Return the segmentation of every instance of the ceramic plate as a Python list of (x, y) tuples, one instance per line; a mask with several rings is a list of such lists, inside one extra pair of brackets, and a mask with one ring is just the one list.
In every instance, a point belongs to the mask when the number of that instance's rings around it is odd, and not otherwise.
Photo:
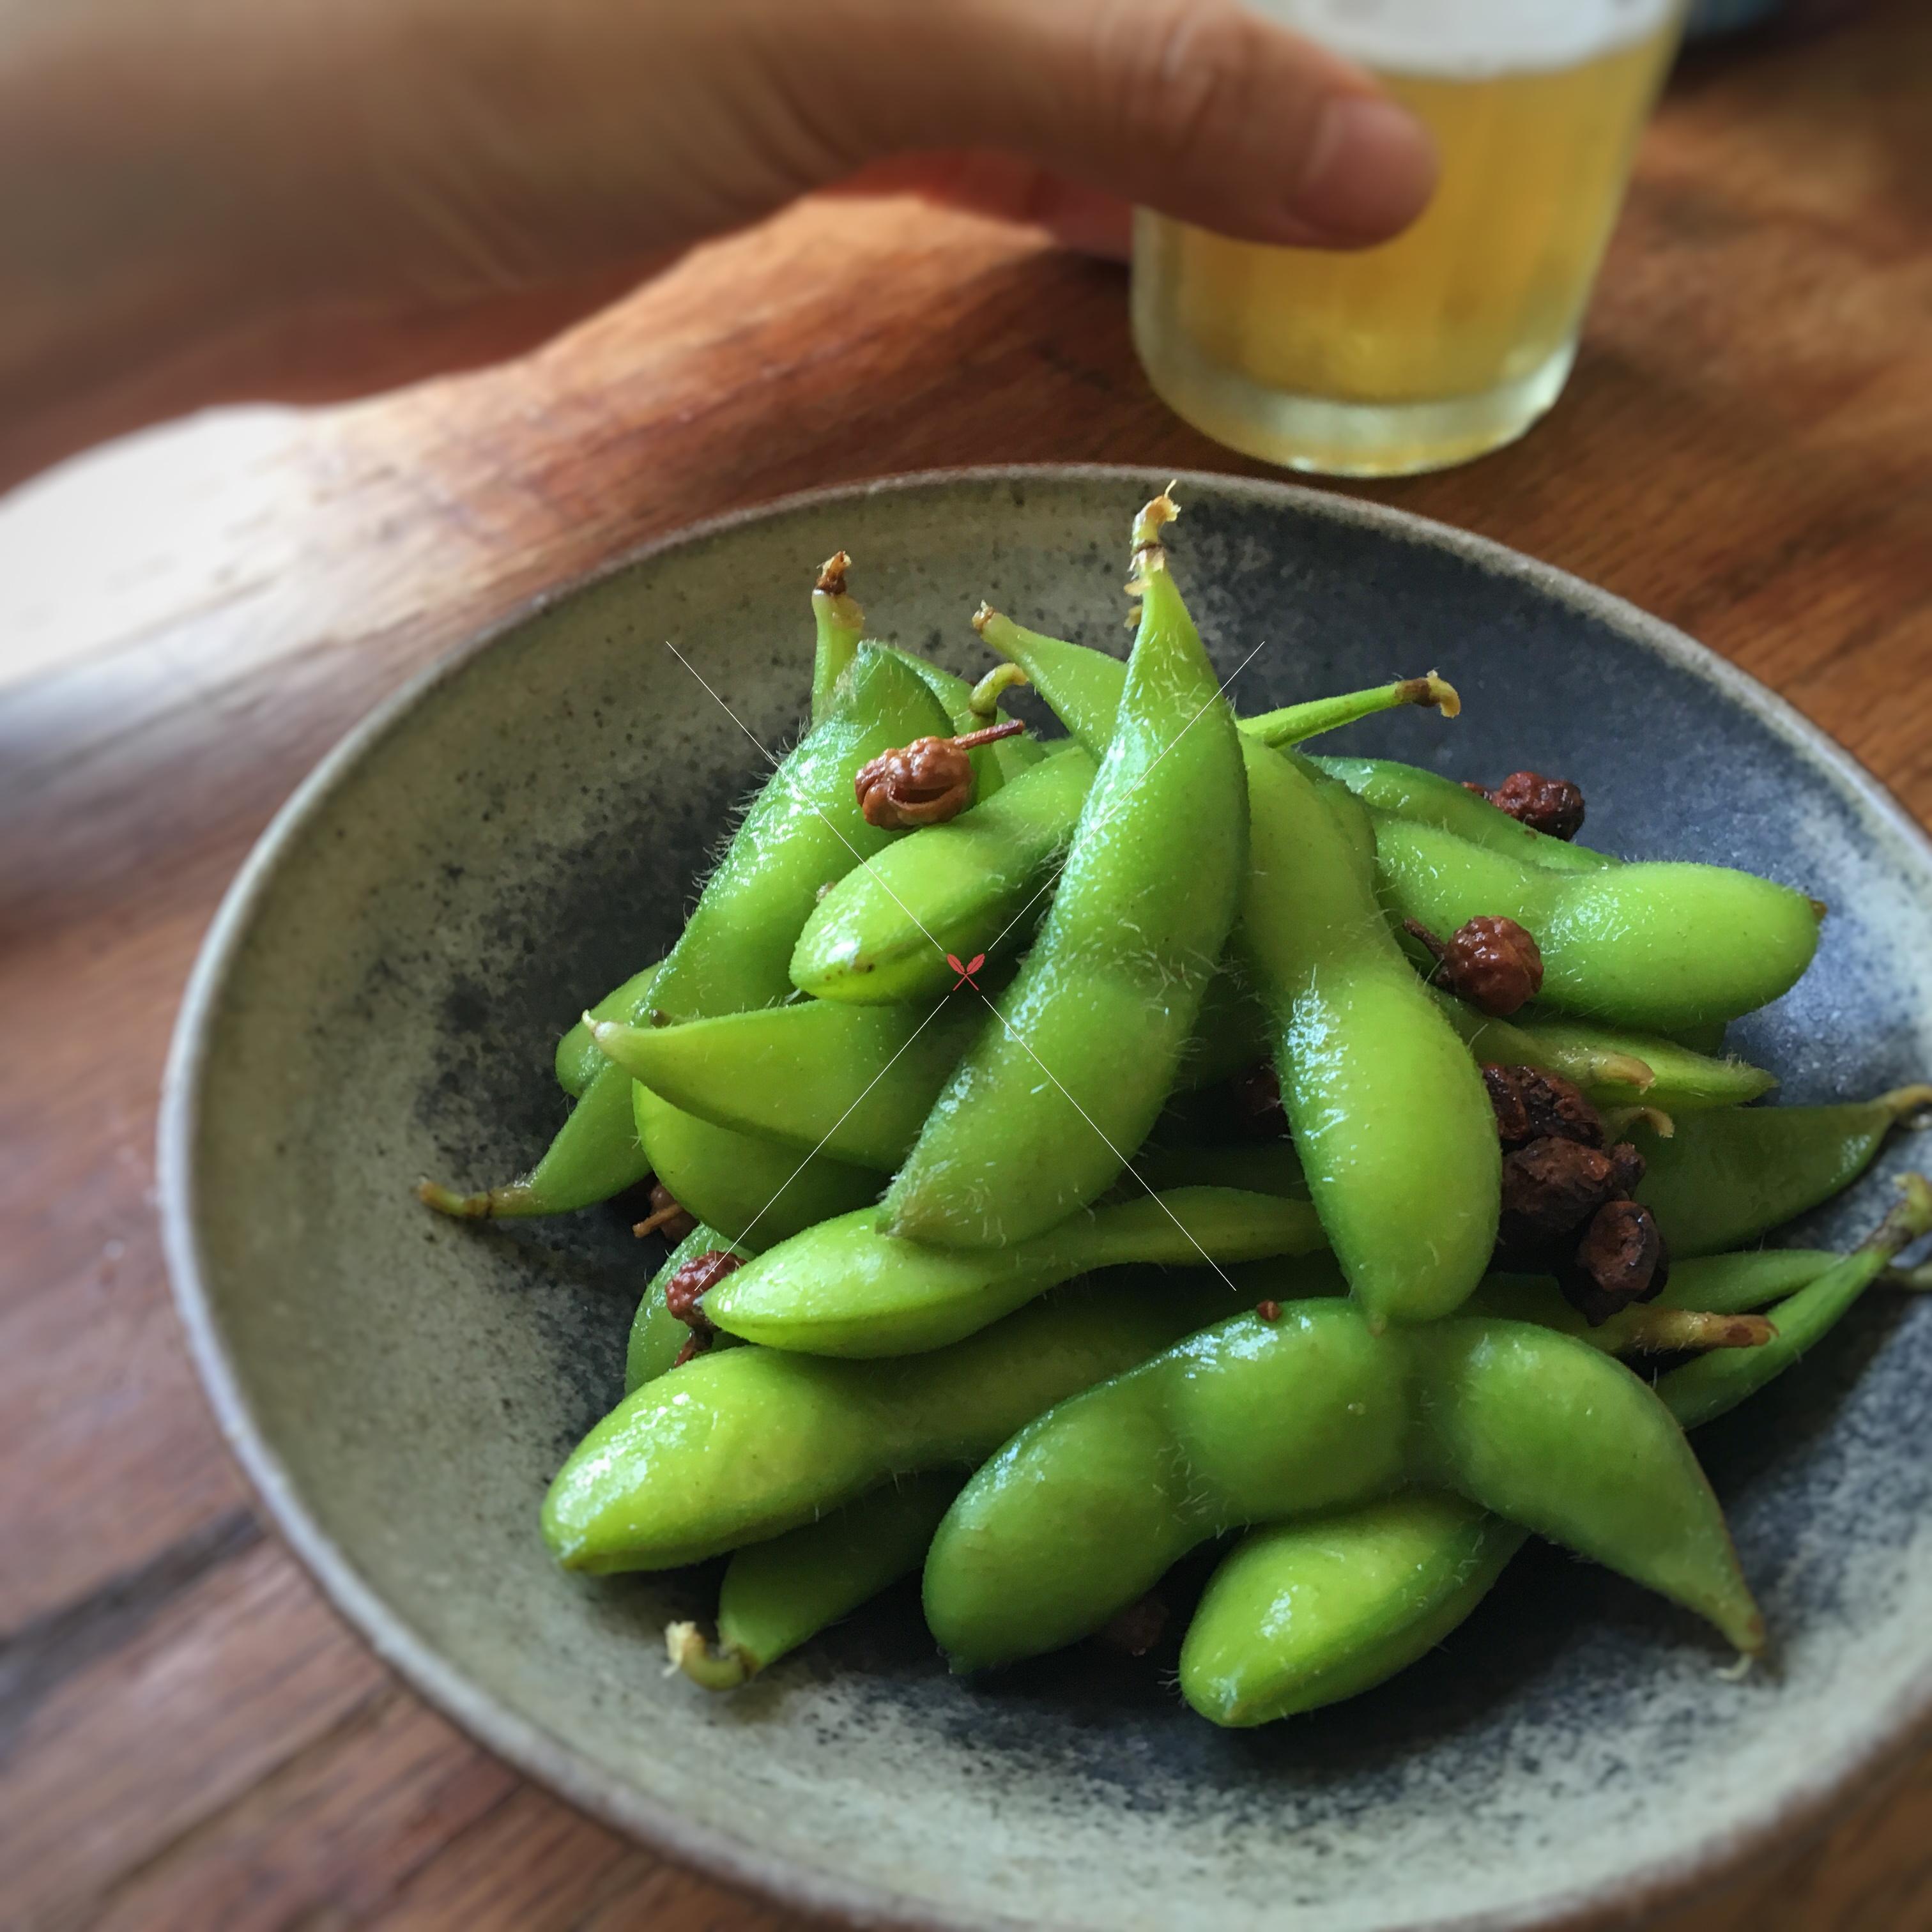
[[(1168, 1657), (1135, 1663), (1083, 1647), (979, 1682), (950, 1678), (902, 1588), (727, 1700), (662, 1673), (664, 1622), (711, 1612), (716, 1571), (593, 1582), (559, 1573), (537, 1536), (538, 1501), (568, 1448), (620, 1392), (622, 1338), (653, 1261), (614, 1208), (552, 1225), (460, 1226), (430, 1216), (410, 1192), (421, 1173), (479, 1185), (524, 1167), (562, 1117), (550, 1048), (580, 1008), (670, 943), (699, 871), (762, 763), (730, 712), (768, 745), (795, 730), (808, 683), (812, 568), (844, 546), (876, 631), (975, 672), (988, 663), (966, 621), (982, 595), (1031, 625), (1120, 649), (1128, 523), (1165, 474), (1070, 469), (926, 476), (791, 501), (690, 532), (542, 602), (396, 698), (326, 760), (266, 833), (217, 920), (186, 1001), (170, 1075), (161, 1136), (169, 1250), (182, 1311), (221, 1422), (282, 1531), (348, 1618), (424, 1694), (512, 1762), (610, 1822), (736, 1882), (871, 1923), (1340, 1932), (1550, 1924), (1669, 1896), (1816, 1820), (1854, 1778), (1904, 1748), (1932, 1707), (1932, 1460), (1923, 1450), (1932, 1309), (1878, 1293), (1797, 1372), (1700, 1441), (1779, 1645), (1777, 1665), (1738, 1684), (1693, 1619), (1610, 1575), (1534, 1547), (1442, 1649), (1381, 1691), (1325, 1713), (1248, 1732), (1217, 1732), (1180, 1705)], [(1604, 593), (1491, 544), (1383, 508), (1282, 486), (1202, 476), (1182, 479), (1174, 568), (1224, 670), (1265, 640), (1233, 688), (1245, 710), (1437, 668), (1462, 690), (1463, 718), (1387, 716), (1332, 742), (1491, 781), (1523, 764), (1574, 777), (1588, 794), (1588, 838), (1617, 852), (1742, 864), (1832, 902), (1818, 964), (1796, 992), (1733, 1033), (1796, 1102), (1878, 1091), (1932, 1070), (1932, 860), (1922, 834), (1864, 773), (1775, 698), (1682, 635)], [(1796, 1237), (1855, 1238), (1889, 1198), (1876, 1175)]]

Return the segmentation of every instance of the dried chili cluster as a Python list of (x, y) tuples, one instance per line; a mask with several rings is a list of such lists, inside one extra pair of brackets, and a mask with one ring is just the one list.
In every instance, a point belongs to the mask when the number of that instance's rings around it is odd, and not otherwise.
[(1572, 1083), (1544, 1069), (1485, 1064), (1481, 1070), (1504, 1151), (1497, 1261), (1504, 1268), (1554, 1273), (1567, 1299), (1594, 1326), (1630, 1305), (1654, 1299), (1667, 1283), (1669, 1260), (1651, 1211), (1630, 1197), (1645, 1173), (1643, 1156), (1628, 1142), (1606, 1146), (1604, 1123), (1596, 1108)]

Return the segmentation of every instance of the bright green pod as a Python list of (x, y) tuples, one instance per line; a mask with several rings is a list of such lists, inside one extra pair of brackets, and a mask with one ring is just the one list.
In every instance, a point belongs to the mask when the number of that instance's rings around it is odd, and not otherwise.
[[(904, 1160), (962, 1054), (985, 1023), (985, 1006), (968, 992), (940, 1009), (810, 1000), (667, 1028), (599, 1025), (596, 1036), (600, 1048), (638, 1080), (680, 1108), (720, 1126), (890, 1173)], [(1226, 974), (1216, 976), (1176, 1072), (1184, 1084), (1213, 1082), (1266, 1056), (1265, 1034), (1258, 1010)]]
[(1004, 1248), (946, 1250), (881, 1233), (874, 1215), (864, 1210), (807, 1229), (727, 1276), (704, 1298), (705, 1313), (719, 1329), (766, 1346), (819, 1354), (864, 1358), (906, 1354), (943, 1346), (977, 1331), (1071, 1276), (1135, 1263), (1189, 1267), (1310, 1254), (1325, 1245), (1313, 1208), (1304, 1202), (1211, 1187), (1180, 1189), (1080, 1212), (1046, 1233)]
[(627, 1342), (624, 1390), (626, 1395), (672, 1368), (692, 1338), (692, 1328), (670, 1313), (664, 1291), (671, 1278), (686, 1262), (716, 1250), (731, 1250), (748, 1258), (753, 1251), (741, 1244), (735, 1245), (717, 1230), (701, 1222), (675, 1246), (645, 1290), (634, 1316)]
[(1233, 920), (1239, 883), (1246, 873), (1245, 803), (1238, 736), (1214, 672), (1168, 570), (1156, 533), (1172, 508), (1163, 497), (1144, 511), (1135, 530), (1142, 616), (1115, 731), (1088, 796), (1040, 934), (944, 1090), (885, 1198), (884, 1223), (892, 1233), (954, 1247), (1004, 1246), (1044, 1231), (1105, 1192), (1146, 1136), (1168, 1093)]
[(874, 1490), (816, 1522), (735, 1552), (721, 1583), (716, 1643), (708, 1646), (694, 1623), (674, 1622), (665, 1632), (670, 1664), (698, 1684), (715, 1692), (734, 1689), (922, 1565), (934, 1531), (962, 1485), (962, 1475), (950, 1471), (916, 1476)]
[(1649, 1106), (1671, 1114), (1747, 1104), (1777, 1087), (1776, 1076), (1737, 1058), (1708, 1056), (1661, 1035), (1609, 1028), (1529, 1006), (1507, 1020), (1489, 1015), (1435, 987), (1438, 1004), (1479, 1062), (1538, 1066), (1567, 1078), (1599, 1106)]
[(1619, 862), (1606, 854), (1539, 832), (1456, 782), (1439, 774), (1394, 760), (1361, 758), (1312, 756), (1310, 763), (1345, 784), (1366, 804), (1411, 822), (1433, 825), (1478, 845), (1531, 862), (1562, 871), (1598, 871)]
[(1249, 1314), (1195, 1336), (1134, 1370), (1063, 1402), (1024, 1429), (973, 1476), (935, 1534), (923, 1578), (927, 1622), (958, 1669), (1008, 1663), (1078, 1640), (1143, 1594), (1183, 1554), (1229, 1528), (1372, 1502), (1408, 1486), (1446, 1490), (1627, 1576), (1707, 1618), (1743, 1652), (1760, 1649), (1765, 1632), (1714, 1495), (1671, 1414), (1642, 1379), (1586, 1342), (1525, 1323), (1458, 1318), (1376, 1336), (1352, 1303), (1316, 1300), (1284, 1305), (1274, 1322)]
[(868, 1361), (842, 1360), (754, 1348), (715, 1350), (631, 1394), (589, 1433), (555, 1478), (542, 1508), (542, 1530), (554, 1556), (567, 1568), (596, 1573), (678, 1567), (791, 1531), (900, 1475), (977, 1464), (1030, 1420), (1069, 1395), (1134, 1365), (1238, 1303), (1220, 1282), (1200, 1274), (1066, 1288), (955, 1345), (920, 1355)]
[(1464, 1621), (1526, 1539), (1528, 1532), (1457, 1496), (1411, 1491), (1365, 1504), (1250, 1532), (1216, 1567), (1192, 1615), (1183, 1644), (1179, 1675), (1183, 1696), (1196, 1712), (1223, 1727), (1252, 1727), (1366, 1692), (1427, 1654)]
[(877, 1198), (880, 1178), (873, 1172), (718, 1126), (690, 1114), (632, 1080), (636, 1131), (658, 1181), (686, 1210), (711, 1227), (728, 1232), (732, 1241), (767, 1246), (818, 1222), (863, 1206)]
[(984, 955), (994, 968), (1018, 955), (1030, 940), (1048, 900), (1044, 888), (1066, 849), (1097, 768), (1094, 758), (1077, 746), (1063, 746), (953, 820), (918, 830), (844, 877), (807, 920), (789, 964), (792, 984), (818, 998), (872, 1004), (928, 1002), (943, 997), (959, 979), (947, 956), (965, 962)]
[(1750, 1012), (1789, 991), (1809, 964), (1816, 948), (1820, 911), (1815, 902), (1790, 889), (1729, 868), (1672, 862), (1635, 862), (1588, 872), (1562, 873), (1476, 845), (1437, 826), (1373, 812), (1381, 892), (1393, 910), (1445, 938), (1472, 917), (1505, 916), (1527, 928), (1543, 956), (1542, 1003), (1581, 1017), (1660, 1032)]
[(648, 1016), (652, 988), (661, 962), (653, 962), (605, 995), (560, 1037), (556, 1050), (555, 1067), (559, 1084), (571, 1096), (580, 1096), (608, 1061), (592, 1037), (592, 1028), (596, 1023), (613, 1021), (637, 1024)]
[[(1223, 1725), (1255, 1725), (1318, 1708), (1376, 1687), (1428, 1653), (1474, 1610), (1528, 1532), (1459, 1497), (1414, 1495), (1324, 1517), (1252, 1531), (1218, 1567), (1198, 1605), (1183, 1646), (1179, 1673), (1183, 1694), (1200, 1714)], [(1682, 1306), (1721, 1310), (1763, 1306), (1767, 1289), (1784, 1294), (1772, 1310), (1773, 1340), (1760, 1346), (1705, 1356), (1661, 1378), (1657, 1393), (1684, 1429), (1714, 1419), (1762, 1388), (1819, 1342), (1909, 1243), (1932, 1228), (1932, 1190), (1912, 1175), (1902, 1207), (1850, 1256), (1792, 1250), (1718, 1256), (1675, 1267), (1666, 1297)]]
[(823, 886), (886, 847), (897, 835), (866, 823), (854, 789), (855, 772), (872, 758), (923, 736), (948, 734), (950, 722), (926, 685), (893, 655), (862, 647), (840, 680), (830, 714), (784, 758), (754, 800), (702, 890), (684, 932), (659, 970), (652, 1003), (673, 1020), (691, 1019), (778, 1004), (790, 995), (790, 954)]
[(596, 1034), (601, 1050), (666, 1101), (721, 1127), (890, 1174), (906, 1156), (948, 1077), (984, 1022), (985, 1008), (974, 998), (937, 1010), (909, 1006), (869, 1007), (814, 1000), (665, 1028), (600, 1025)]
[(1491, 1104), (1474, 1061), (1378, 916), (1371, 880), (1311, 781), (1276, 752), (1247, 746), (1252, 861), (1239, 937), (1276, 1028), (1276, 1064), (1296, 1150), (1336, 1256), (1372, 1322), (1425, 1322), (1453, 1312), (1483, 1276), (1495, 1246), (1502, 1166)]
[(506, 1219), (542, 1216), (568, 1212), (608, 1200), (639, 1184), (651, 1171), (634, 1122), (630, 1076), (608, 1063), (591, 1081), (536, 1166), (516, 1180), (466, 1196), (425, 1179), (417, 1187), (418, 1198), (440, 1213), (462, 1219)]
[(1864, 1171), (1894, 1126), (1932, 1107), (1932, 1086), (1914, 1085), (1888, 1092), (1868, 1102), (1805, 1107), (1761, 1107), (1693, 1114), (1678, 1121), (1668, 1138), (1642, 1122), (1631, 1124), (1626, 1136), (1646, 1158), (1646, 1172), (1636, 1197), (1652, 1210), (1672, 1256), (1690, 1257), (1741, 1247), (1842, 1192)]

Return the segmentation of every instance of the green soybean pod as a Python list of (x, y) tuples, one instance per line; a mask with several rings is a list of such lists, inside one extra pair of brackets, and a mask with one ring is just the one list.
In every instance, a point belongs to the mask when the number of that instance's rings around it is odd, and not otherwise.
[[(940, 1008), (810, 1000), (660, 1028), (602, 1023), (595, 1034), (602, 1051), (661, 1097), (715, 1124), (890, 1173), (904, 1160), (962, 1055), (984, 1022), (985, 1007), (970, 992)], [(1224, 974), (1214, 981), (1176, 1072), (1178, 1083), (1188, 1087), (1219, 1079), (1266, 1056), (1266, 1034), (1259, 1012)]]
[(916, 1476), (874, 1490), (829, 1515), (767, 1541), (742, 1547), (730, 1559), (721, 1586), (716, 1644), (707, 1646), (696, 1624), (674, 1622), (665, 1632), (670, 1664), (698, 1684), (715, 1692), (734, 1689), (921, 1566), (934, 1529), (961, 1486), (962, 1475), (949, 1471)]
[(671, 1369), (692, 1336), (692, 1328), (669, 1312), (664, 1292), (671, 1278), (687, 1262), (718, 1250), (734, 1252), (748, 1259), (754, 1250), (734, 1243), (716, 1229), (701, 1222), (674, 1247), (646, 1288), (634, 1316), (627, 1342), (624, 1388), (626, 1395)]
[(572, 1097), (580, 1096), (608, 1060), (596, 1045), (592, 1030), (595, 1024), (613, 1021), (636, 1024), (648, 1016), (652, 990), (660, 962), (653, 962), (605, 995), (560, 1037), (556, 1050), (555, 1066), (558, 1084)]
[(1475, 1064), (1376, 915), (1371, 880), (1310, 781), (1276, 752), (1246, 745), (1252, 860), (1239, 935), (1276, 1028), (1275, 1056), (1286, 1112), (1312, 1198), (1338, 1259), (1372, 1322), (1424, 1322), (1453, 1312), (1484, 1274), (1495, 1243), (1502, 1168), (1492, 1108)]
[[(1217, 1568), (1198, 1606), (1183, 1645), (1179, 1676), (1184, 1696), (1199, 1714), (1223, 1725), (1255, 1725), (1318, 1708), (1375, 1687), (1426, 1654), (1473, 1612), (1528, 1533), (1460, 1497), (1418, 1495), (1318, 1519), (1282, 1524), (1250, 1532)], [(1932, 1227), (1932, 1190), (1912, 1175), (1903, 1204), (1859, 1249), (1844, 1258), (1814, 1252), (1726, 1256), (1676, 1267), (1667, 1294), (1688, 1306), (1756, 1306), (1767, 1286), (1791, 1289), (1772, 1309), (1773, 1340), (1761, 1346), (1702, 1358), (1661, 1378), (1657, 1392), (1683, 1428), (1698, 1426), (1748, 1398), (1817, 1343), (1904, 1247)]]
[(1370, 758), (1314, 755), (1310, 762), (1346, 785), (1366, 804), (1406, 820), (1435, 826), (1481, 846), (1527, 861), (1562, 871), (1598, 871), (1619, 862), (1609, 855), (1539, 832), (1453, 779), (1398, 761)]
[(1048, 1232), (1003, 1248), (945, 1250), (880, 1232), (874, 1215), (863, 1210), (816, 1226), (768, 1250), (719, 1282), (704, 1298), (705, 1313), (719, 1329), (766, 1346), (820, 1354), (866, 1358), (907, 1354), (944, 1346), (976, 1332), (1072, 1276), (1136, 1263), (1190, 1268), (1203, 1261), (1218, 1264), (1317, 1252), (1326, 1244), (1314, 1212), (1306, 1202), (1208, 1186), (1180, 1189), (1078, 1213)]
[(892, 655), (862, 647), (838, 682), (831, 711), (782, 761), (754, 800), (704, 886), (682, 934), (659, 970), (652, 1004), (674, 1021), (776, 1004), (790, 996), (789, 956), (822, 886), (885, 848), (896, 835), (869, 825), (860, 810), (852, 782), (858, 768), (874, 757), (923, 736), (945, 734), (950, 722), (925, 684)]
[(1226, 1312), (1234, 1298), (1213, 1277), (1166, 1277), (1140, 1284), (1109, 1282), (1103, 1292), (1071, 1286), (952, 1346), (914, 1356), (869, 1361), (842, 1360), (750, 1347), (713, 1351), (634, 1392), (591, 1430), (555, 1478), (542, 1508), (542, 1531), (554, 1556), (566, 1568), (596, 1573), (677, 1567), (793, 1530), (897, 1476), (979, 1463), (1023, 1424), (1066, 1396), (1147, 1358), (1190, 1330)]
[(1932, 1085), (1912, 1085), (1883, 1094), (1868, 1102), (1808, 1107), (1764, 1107), (1696, 1113), (1678, 1121), (1668, 1138), (1642, 1123), (1633, 1124), (1628, 1135), (1646, 1160), (1646, 1172), (1636, 1197), (1651, 1209), (1672, 1256), (1694, 1256), (1742, 1246), (1842, 1192), (1864, 1172), (1893, 1127), (1932, 1107)]
[(1060, 748), (953, 820), (916, 830), (839, 880), (807, 920), (789, 964), (792, 984), (819, 999), (872, 1004), (925, 1001), (943, 997), (958, 979), (946, 956), (966, 961), (985, 954), (995, 966), (1023, 950), (1048, 902), (1042, 887), (1065, 852), (1097, 769), (1094, 757), (1076, 745)]
[(880, 1178), (871, 1171), (715, 1126), (676, 1107), (634, 1081), (631, 1084), (637, 1133), (658, 1180), (687, 1211), (737, 1241), (769, 1245), (820, 1221), (866, 1204), (877, 1198)]
[(1227, 1528), (1373, 1501), (1409, 1485), (1448, 1490), (1654, 1588), (1709, 1619), (1744, 1652), (1759, 1650), (1765, 1634), (1715, 1498), (1676, 1423), (1648, 1385), (1610, 1357), (1574, 1339), (1523, 1323), (1459, 1318), (1374, 1337), (1359, 1310), (1347, 1302), (1307, 1301), (1284, 1306), (1272, 1322), (1251, 1315), (1226, 1322), (1056, 1406), (1022, 1430), (970, 1479), (935, 1535), (923, 1578), (928, 1624), (958, 1667), (978, 1668), (1042, 1652), (1087, 1635), (1144, 1592), (1182, 1554)]
[(1541, 1002), (1581, 1017), (1661, 1032), (1750, 1012), (1786, 992), (1809, 965), (1816, 948), (1820, 911), (1814, 902), (1790, 889), (1729, 868), (1672, 862), (1635, 862), (1588, 872), (1560, 873), (1472, 843), (1437, 826), (1372, 812), (1381, 890), (1394, 910), (1446, 937), (1472, 917), (1503, 915), (1524, 926), (1538, 941), (1544, 964)]
[(609, 1199), (640, 1182), (651, 1170), (634, 1123), (631, 1078), (620, 1069), (607, 1064), (586, 1088), (535, 1168), (512, 1182), (466, 1195), (427, 1180), (418, 1184), (417, 1198), (440, 1213), (460, 1219), (506, 1219), (535, 1217), (568, 1212)]
[(1708, 1056), (1662, 1035), (1606, 1028), (1529, 1007), (1506, 1019), (1491, 1016), (1438, 988), (1432, 989), (1446, 1016), (1479, 1062), (1534, 1066), (1556, 1072), (1571, 1081), (1599, 1106), (1649, 1106), (1671, 1114), (1747, 1104), (1777, 1087), (1776, 1077), (1738, 1058)]
[(938, 1010), (906, 1006), (874, 1007), (813, 1000), (662, 1028), (600, 1025), (596, 1036), (602, 1051), (664, 1100), (719, 1126), (889, 1174), (904, 1159), (951, 1072), (985, 1018), (977, 999)]
[(1214, 670), (1168, 571), (1156, 534), (1173, 508), (1162, 497), (1144, 509), (1134, 533), (1142, 611), (1115, 732), (1083, 809), (1050, 910), (1018, 973), (951, 1078), (886, 1196), (883, 1213), (889, 1232), (950, 1246), (998, 1246), (1043, 1231), (1105, 1191), (1150, 1128), (1168, 1091), (1230, 928), (1246, 862), (1246, 811), (1238, 736)]

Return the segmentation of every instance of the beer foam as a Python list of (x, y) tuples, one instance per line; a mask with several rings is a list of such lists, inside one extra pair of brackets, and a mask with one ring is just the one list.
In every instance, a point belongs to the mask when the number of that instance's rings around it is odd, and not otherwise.
[(1289, 26), (1330, 50), (1366, 65), (1395, 74), (1458, 79), (1575, 66), (1657, 33), (1679, 10), (1676, 0), (1248, 0), (1256, 10)]

